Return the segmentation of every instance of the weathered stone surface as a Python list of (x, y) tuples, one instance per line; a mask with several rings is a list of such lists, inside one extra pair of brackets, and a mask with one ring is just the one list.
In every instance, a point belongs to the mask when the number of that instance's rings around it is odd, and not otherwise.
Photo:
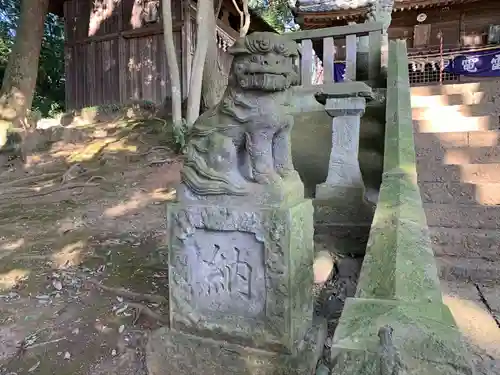
[(369, 97), (371, 92), (369, 87), (364, 88), (363, 84), (359, 82), (353, 82), (342, 85), (324, 85), (321, 92), (314, 94), (318, 101), (325, 104), (325, 110), (332, 118), (332, 145), (329, 163), (328, 175), (324, 183), (317, 185), (315, 197), (316, 214), (315, 219), (318, 224), (326, 223), (331, 224), (356, 223), (370, 222), (373, 214), (373, 206), (365, 200), (365, 188), (358, 159), (360, 132), (360, 120), (365, 111), (366, 103), (365, 97)]
[(147, 363), (149, 375), (280, 375), (297, 375), (312, 374), (322, 353), (326, 336), (326, 321), (322, 319), (317, 319), (303, 340), (297, 343), (302, 350), (295, 356), (287, 354), (260, 350), (185, 334), (174, 330), (163, 328), (153, 333), (147, 344)]
[(423, 120), (417, 120), (413, 121), (413, 127), (416, 132), (441, 133), (448, 132), (454, 132), (458, 131), (469, 132), (481, 131), (498, 130), (499, 124), (498, 117), (489, 115), (488, 116), (466, 117), (458, 116), (454, 118), (452, 123), (445, 121), (443, 121), (441, 115), (439, 118), (439, 122), (431, 119)]
[(358, 160), (360, 125), (360, 119), (364, 112), (365, 108), (365, 99), (358, 97), (353, 97), (349, 98), (329, 98), (326, 100), (325, 109), (332, 118), (332, 148), (329, 163), (329, 169), (327, 178), (325, 183), (318, 186), (316, 192), (316, 198), (320, 199), (337, 198), (341, 199), (346, 196), (356, 196), (362, 203), (364, 195), (364, 185)]
[[(323, 105), (316, 101), (314, 95), (317, 90), (313, 87), (298, 86), (293, 88), (291, 112), (294, 117), (295, 123), (292, 129), (292, 152), (294, 165), (306, 187), (306, 197), (313, 197), (317, 185), (325, 181), (328, 173), (328, 165), (331, 152), (331, 119), (326, 112)], [(374, 88), (373, 93), (376, 99), (368, 102), (365, 113), (361, 120), (360, 141), (360, 149), (358, 157), (364, 183), (367, 189), (378, 189), (380, 185), (383, 163), (383, 153), (385, 118), (385, 99), (384, 90)]]
[(415, 143), (416, 155), (422, 154), (426, 151), (433, 149), (438, 149), (445, 150), (450, 148), (457, 147), (468, 146), (469, 132), (451, 132), (447, 133), (417, 133), (414, 135)]
[(440, 150), (431, 150), (425, 155), (418, 158), (423, 162), (430, 161), (442, 161), (443, 164), (455, 164), (459, 165), (466, 164), (477, 164), (500, 163), (500, 146), (492, 147), (476, 147), (472, 148), (467, 146), (468, 147), (458, 147), (446, 150), (444, 153)]
[(301, 339), (309, 328), (313, 313), (312, 287), (313, 283), (313, 226), (312, 219), (313, 209), (311, 201), (304, 201), (289, 208), (262, 207), (204, 206), (198, 203), (189, 205), (183, 203), (169, 206), (170, 258), (170, 304), (172, 328), (223, 339), (263, 349), (293, 351), (295, 342)]
[[(449, 310), (445, 305), (437, 303), (407, 303), (400, 301), (391, 301), (363, 299), (347, 299), (340, 323), (335, 332), (332, 353), (333, 370), (331, 375), (352, 374), (363, 375), (400, 373), (415, 375), (419, 374), (436, 375), (474, 374), (474, 368), (468, 357), (464, 357), (465, 348), (462, 337), (456, 326)], [(391, 339), (387, 344), (378, 337), (379, 331), (385, 326), (390, 326), (393, 330)], [(400, 372), (392, 372), (398, 367)]]
[(358, 282), (355, 298), (347, 300), (334, 336), (331, 353), (334, 375), (347, 374), (418, 374), (441, 375), (474, 374), (474, 369), (452, 315), (448, 308), (443, 304), (437, 268), (432, 249), (424, 210), (417, 182), (415, 150), (411, 120), (407, 51), (405, 41), (391, 42), (387, 90), (387, 116), (385, 138), (384, 171), (377, 206), (372, 224), (366, 253)]
[[(364, 196), (360, 195), (354, 197), (343, 195), (339, 195), (338, 198), (322, 199), (316, 199), (313, 201), (315, 210), (314, 215), (315, 223), (319, 225), (326, 224), (351, 224), (356, 223), (357, 225), (370, 224), (373, 218), (373, 206), (363, 201)], [(341, 190), (338, 188), (337, 192)]]
[(289, 114), (290, 100), (290, 87), (298, 82), (298, 74), (292, 59), (298, 56), (298, 47), (296, 43), (274, 33), (254, 33), (236, 41), (228, 51), (234, 56), (227, 89), (219, 105), (202, 114), (191, 127), (186, 148), (186, 159), (181, 174), (183, 184), (196, 196), (247, 196), (258, 197), (265, 192), (267, 186), (273, 187), (287, 177), (297, 174), (292, 163), (290, 133), (293, 123), (293, 117)]
[(421, 183), (420, 185), (422, 197), (424, 203), (451, 204), (455, 204), (468, 205), (472, 204), (489, 205), (500, 205), (500, 184), (476, 184), (455, 182), (443, 183), (434, 183)]
[(500, 164), (479, 164), (457, 165), (444, 165), (435, 161), (419, 162), (417, 159), (418, 180), (422, 182), (454, 182), (481, 183), (500, 183)]
[(379, 201), (373, 222), (368, 243), (367, 252), (358, 284), (357, 297), (364, 298), (399, 299), (407, 301), (441, 301), (438, 276), (425, 218), (417, 188), (414, 183), (403, 174), (390, 175), (386, 174), (380, 192)]
[(500, 256), (500, 234), (497, 230), (493, 230), (470, 228), (452, 228), (430, 227), (431, 237), (431, 241), (433, 245), (434, 252), (436, 256), (451, 256), (459, 258), (471, 258), (482, 259), (492, 261), (496, 261)]
[(479, 205), (461, 206), (456, 206), (445, 204), (423, 204), (427, 215), (428, 226), (439, 227), (458, 228), (463, 227), (483, 229), (500, 229), (500, 208), (496, 206), (483, 206)]
[(436, 259), (439, 269), (439, 277), (444, 280), (465, 280), (484, 283), (493, 284), (498, 280), (498, 276), (500, 272), (500, 268), (497, 261), (490, 261), (480, 258), (470, 259), (453, 256), (441, 256)]
[[(483, 353), (483, 359), (490, 358), (495, 358), (500, 360), (500, 330), (495, 319), (495, 313), (490, 311), (479, 294), (478, 289), (476, 284), (468, 282), (460, 281), (447, 282), (443, 281), (443, 296), (444, 302), (448, 307), (452, 313), (457, 326), (463, 334), (466, 341), (473, 346), (473, 349), (480, 349)], [(495, 302), (495, 288), (489, 287), (479, 286), (480, 290), (490, 306)], [(488, 297), (492, 297), (492, 302), (490, 302)]]
[(494, 112), (495, 104), (491, 102), (489, 103), (480, 103), (468, 105), (461, 104), (457, 105), (449, 104), (444, 106), (445, 108), (436, 106), (432, 107), (416, 107), (412, 108), (412, 118), (415, 120), (430, 120), (434, 119), (436, 122), (444, 119), (443, 115), (449, 115), (453, 117), (462, 118), (488, 115)]
[(356, 223), (344, 224), (346, 223), (320, 225), (316, 221), (315, 228), (315, 240), (318, 242), (335, 244), (335, 250), (338, 254), (342, 254), (354, 256), (361, 256), (365, 254), (370, 228), (370, 223), (360, 224)]

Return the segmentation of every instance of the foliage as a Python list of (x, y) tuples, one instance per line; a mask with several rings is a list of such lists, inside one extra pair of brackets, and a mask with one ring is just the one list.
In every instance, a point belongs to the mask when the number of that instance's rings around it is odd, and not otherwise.
[(283, 33), (287, 28), (294, 28), (294, 18), (288, 0), (249, 0), (249, 7), (259, 16), (276, 30)]
[[(41, 112), (42, 116), (48, 116), (53, 117), (64, 110), (65, 93), (64, 66), (64, 27), (62, 19), (55, 15), (49, 14), (45, 21), (45, 34), (42, 42), (38, 75), (32, 110)], [(20, 1), (16, 0), (0, 0), (0, 79), (3, 78), (9, 55), (11, 51), (15, 35), (20, 9)]]

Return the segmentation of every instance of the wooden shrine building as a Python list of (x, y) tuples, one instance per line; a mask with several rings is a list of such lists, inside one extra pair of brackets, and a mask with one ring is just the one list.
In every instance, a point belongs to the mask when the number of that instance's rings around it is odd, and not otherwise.
[[(471, 81), (486, 77), (499, 77), (495, 69), (496, 54), (500, 52), (500, 0), (395, 0), (392, 16), (392, 22), (388, 31), (389, 39), (406, 39), (410, 61), (410, 80), (413, 85), (446, 82)], [(344, 5), (355, 3), (342, 0), (299, 0), (294, 10), (297, 23), (304, 29), (314, 29), (365, 22), (369, 10), (367, 0), (358, 0), (358, 8), (349, 8)], [(474, 70), (473, 58), (468, 56), (483, 56), (491, 72), (474, 75), (472, 71), (464, 72), (459, 69), (451, 70), (447, 68), (456, 58), (467, 70), (469, 62)]]
[[(106, 104), (124, 103), (133, 100), (146, 100), (159, 104), (170, 95), (170, 89), (164, 44), (161, 17), (160, 0), (50, 0), (49, 12), (64, 17), (65, 29), (65, 66), (66, 88), (66, 109), (73, 109)], [(173, 26), (184, 97), (189, 78), (192, 58), (194, 53), (196, 24), (196, 3), (189, 0), (172, 0)], [(220, 9), (217, 24), (217, 41), (219, 48), (220, 66), (228, 72), (232, 58), (226, 51), (238, 36), (240, 18), (231, 0), (218, 0), (217, 5)], [(249, 31), (264, 30), (273, 30), (269, 25), (254, 15)]]

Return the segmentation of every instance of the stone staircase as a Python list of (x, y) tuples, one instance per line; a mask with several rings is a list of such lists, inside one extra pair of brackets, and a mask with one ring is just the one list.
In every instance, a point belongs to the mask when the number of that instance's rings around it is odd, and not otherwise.
[(500, 125), (499, 120), (500, 100), (497, 96), (500, 91), (500, 82), (491, 81), (481, 84), (476, 83), (412, 88), (412, 115), (414, 126), (419, 184), (436, 257), (439, 265), (442, 278), (450, 280), (468, 280), (475, 283), (488, 284), (500, 283)]

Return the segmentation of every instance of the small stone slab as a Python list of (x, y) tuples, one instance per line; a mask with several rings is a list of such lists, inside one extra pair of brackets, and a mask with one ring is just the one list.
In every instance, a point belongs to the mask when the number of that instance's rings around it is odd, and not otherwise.
[(371, 87), (366, 84), (366, 83), (358, 81), (352, 82), (346, 82), (334, 83), (319, 85), (314, 95), (317, 101), (321, 104), (326, 105), (327, 99), (336, 98), (345, 98), (362, 97), (368, 100), (374, 100), (374, 95)]
[(312, 374), (323, 351), (328, 326), (323, 318), (315, 318), (312, 327), (298, 346), (300, 350), (296, 355), (286, 354), (260, 350), (186, 334), (166, 328), (162, 328), (154, 332), (149, 339), (146, 349), (147, 366), (149, 375), (284, 375), (299, 375)]

